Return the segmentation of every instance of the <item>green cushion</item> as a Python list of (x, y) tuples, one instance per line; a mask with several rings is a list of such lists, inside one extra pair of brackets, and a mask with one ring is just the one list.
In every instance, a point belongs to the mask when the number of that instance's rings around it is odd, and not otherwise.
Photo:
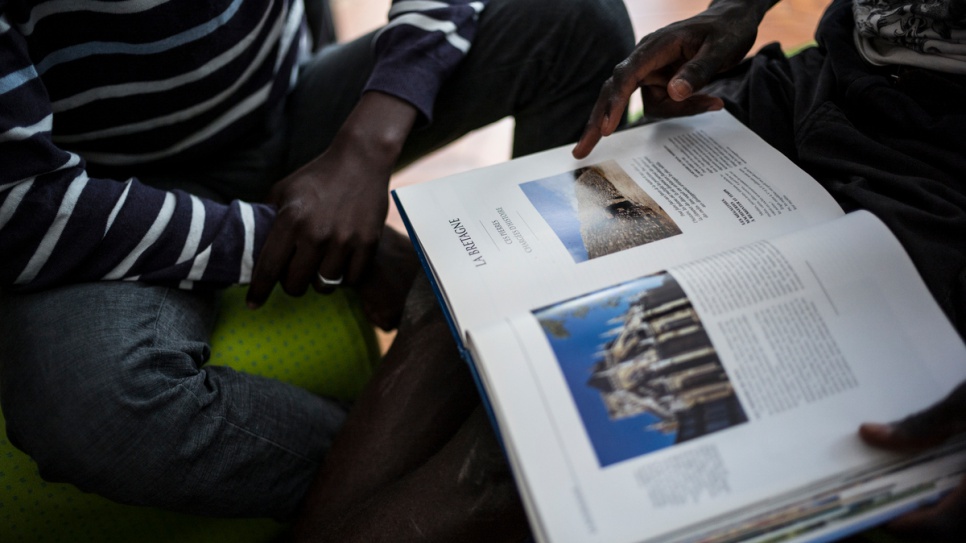
[[(379, 356), (375, 334), (362, 315), (358, 301), (351, 291), (341, 289), (328, 296), (309, 294), (301, 298), (291, 298), (279, 292), (272, 295), (264, 307), (254, 312), (244, 306), (244, 287), (234, 287), (225, 292), (219, 319), (212, 337), (212, 363), (293, 383), (316, 393), (346, 399), (354, 397), (368, 379)], [(0, 543), (72, 542), (123, 543), (179, 542), (218, 543), (268, 542), (279, 535), (285, 526), (268, 519), (215, 519), (175, 513), (157, 509), (121, 505), (92, 494), (84, 493), (69, 484), (44, 482), (39, 476), (34, 462), (7, 441), (4, 419), (0, 415)]]
[(211, 364), (230, 366), (238, 370), (291, 382), (315, 394), (343, 399), (354, 398), (371, 375), (375, 364), (379, 359), (379, 348), (374, 331), (361, 312), (361, 305), (352, 290), (340, 289), (329, 295), (321, 296), (311, 292), (300, 298), (289, 297), (279, 291), (269, 298), (265, 305), (254, 312), (245, 306), (245, 288), (231, 288), (224, 293), (218, 322), (211, 338)]

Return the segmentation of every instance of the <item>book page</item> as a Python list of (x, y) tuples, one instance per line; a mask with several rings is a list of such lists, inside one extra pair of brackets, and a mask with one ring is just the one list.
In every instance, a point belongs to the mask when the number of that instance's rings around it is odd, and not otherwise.
[(841, 209), (816, 182), (724, 111), (634, 128), (605, 139), (591, 157), (579, 162), (571, 157), (569, 146), (427, 183), (398, 189), (394, 194), (408, 228), (426, 258), (460, 331), (539, 305), (745, 243), (791, 231), (841, 215)]
[[(878, 218), (859, 212), (787, 236), (758, 241), (543, 307), (469, 333), (474, 357), (538, 532), (550, 541), (674, 541), (702, 519), (715, 522), (798, 489), (856, 474), (897, 457), (862, 445), (857, 436), (858, 425), (865, 421), (890, 422), (934, 403), (966, 377), (966, 348), (932, 298), (899, 244)], [(828, 494), (819, 494), (810, 501), (827, 506)], [(851, 492), (840, 490), (832, 498), (840, 501)], [(958, 478), (944, 477), (947, 487)]]

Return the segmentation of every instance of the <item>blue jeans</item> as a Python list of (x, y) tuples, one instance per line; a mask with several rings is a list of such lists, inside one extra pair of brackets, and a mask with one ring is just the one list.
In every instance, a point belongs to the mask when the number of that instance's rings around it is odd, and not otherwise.
[[(0, 292), (0, 399), (11, 442), (35, 458), (44, 479), (71, 483), (120, 502), (156, 506), (205, 515), (290, 517), (294, 514), (345, 415), (342, 405), (289, 385), (207, 364), (209, 333), (217, 311), (217, 293), (184, 291), (136, 283), (107, 282), (64, 286), (37, 293)], [(493, 0), (482, 15), (476, 40), (468, 56), (440, 91), (433, 124), (413, 132), (405, 148), (401, 166), (473, 130), (512, 114), (516, 120), (514, 154), (520, 155), (576, 141), (604, 80), (633, 47), (633, 33), (621, 0)], [(324, 150), (358, 99), (373, 62), (370, 35), (353, 42), (326, 47), (304, 68), (295, 91), (237, 151), (211, 160), (210, 164), (126, 172), (158, 187), (186, 189), (216, 199), (263, 199), (272, 183)]]

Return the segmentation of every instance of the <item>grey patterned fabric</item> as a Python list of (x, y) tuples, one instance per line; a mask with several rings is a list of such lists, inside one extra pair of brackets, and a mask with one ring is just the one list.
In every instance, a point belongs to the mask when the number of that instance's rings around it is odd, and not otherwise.
[(877, 65), (895, 64), (922, 67), (952, 73), (966, 73), (966, 0), (853, 0), (853, 11), (856, 23), (855, 40), (857, 47), (866, 60)]

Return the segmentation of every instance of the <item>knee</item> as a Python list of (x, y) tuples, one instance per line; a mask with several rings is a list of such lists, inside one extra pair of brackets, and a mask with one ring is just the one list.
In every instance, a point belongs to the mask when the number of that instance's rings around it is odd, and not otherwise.
[[(52, 364), (33, 364), (39, 371), (5, 371), (0, 378), (0, 402), (6, 422), (8, 441), (35, 460), (41, 477), (48, 481), (71, 483), (83, 490), (131, 503), (141, 502), (136, 489), (148, 469), (171, 450), (163, 436), (178, 431), (178, 422), (171, 414), (190, 400), (173, 379), (160, 372), (139, 372), (118, 368), (125, 366), (119, 360), (106, 357), (94, 361), (65, 358), (57, 361), (59, 370), (52, 370)], [(20, 359), (6, 364), (29, 365), (31, 361)], [(154, 364), (165, 364), (164, 359), (154, 356)]]
[(628, 56), (633, 49), (635, 41), (633, 28), (623, 0), (568, 0), (565, 4), (571, 5), (571, 16), (575, 19), (576, 37), (583, 45), (583, 51), (589, 55), (587, 59), (596, 58), (606, 65), (608, 71)]
[(151, 490), (138, 488), (148, 470), (157, 469), (165, 455), (173, 455), (172, 433), (183, 432), (198, 404), (180, 384), (199, 374), (208, 352), (204, 333), (215, 306), (209, 296), (193, 295), (133, 283), (105, 284), (89, 283), (28, 294), (0, 293), (0, 401), (10, 442), (35, 460), (44, 479), (73, 483), (81, 489), (128, 501)]
[(634, 31), (623, 0), (501, 0), (503, 5), (494, 6), (506, 19), (502, 24), (517, 27), (511, 33), (517, 36), (527, 36), (528, 58), (553, 58), (553, 63), (569, 73), (580, 73), (595, 80), (609, 74), (615, 65), (625, 59), (634, 47)]
[(622, 50), (633, 47), (634, 37), (633, 28), (623, 0), (512, 0), (516, 9), (521, 11), (522, 18), (529, 26), (535, 21), (541, 21), (540, 32), (561, 32), (569, 39), (585, 46), (595, 46), (606, 43), (618, 44)]
[(569, 7), (569, 11), (591, 32), (608, 35), (615, 37), (629, 38), (633, 41), (633, 30), (624, 0), (566, 0), (563, 4)]
[(98, 470), (91, 464), (106, 459), (91, 445), (96, 429), (89, 426), (96, 426), (95, 418), (80, 415), (79, 409), (74, 413), (51, 407), (52, 403), (72, 403), (70, 399), (57, 394), (57, 401), (48, 401), (41, 396), (30, 396), (19, 394), (12, 398), (5, 393), (2, 397), (2, 409), (6, 423), (7, 439), (15, 446), (33, 459), (42, 478), (51, 482), (66, 482), (84, 488), (83, 481), (89, 478), (84, 474)]

